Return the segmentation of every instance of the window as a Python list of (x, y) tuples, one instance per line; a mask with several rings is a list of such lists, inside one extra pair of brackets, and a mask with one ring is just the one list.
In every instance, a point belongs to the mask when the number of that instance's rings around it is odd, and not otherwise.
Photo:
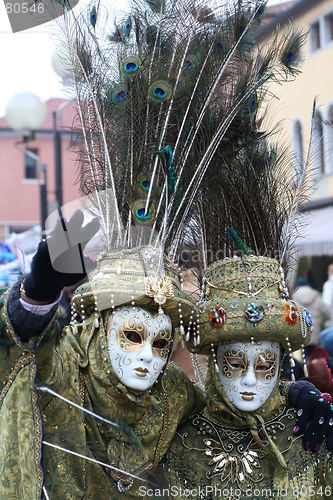
[[(27, 154), (24, 155), (25, 161), (25, 179), (37, 179), (38, 175), (37, 168), (37, 160)], [(28, 148), (28, 151), (38, 156), (38, 149), (36, 148)]]
[(319, 21), (318, 21), (310, 25), (310, 38), (311, 50), (312, 52), (320, 48), (320, 25)]
[(330, 12), (329, 14), (324, 17), (324, 34), (325, 44), (326, 44), (330, 43), (333, 39), (333, 12)]
[(313, 142), (314, 146), (313, 153), (314, 154), (313, 159), (314, 175), (323, 174), (325, 171), (325, 163), (324, 159), (325, 157), (324, 152), (323, 129), (323, 122), (321, 114), (318, 109), (315, 113), (313, 120)]
[(313, 52), (324, 47), (329, 44), (333, 41), (333, 10), (323, 15), (318, 19), (310, 24), (310, 34), (309, 38), (310, 46), (310, 51)]
[(301, 173), (303, 169), (303, 161), (304, 163), (303, 156), (303, 138), (302, 125), (298, 119), (295, 123), (293, 131), (293, 135), (294, 159), (294, 168), (297, 179)]

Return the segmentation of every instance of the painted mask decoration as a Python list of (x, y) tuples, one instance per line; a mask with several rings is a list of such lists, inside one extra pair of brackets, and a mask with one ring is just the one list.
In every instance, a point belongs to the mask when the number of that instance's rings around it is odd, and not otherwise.
[(107, 325), (108, 339), (108, 350), (111, 363), (114, 371), (122, 384), (132, 390), (141, 392), (150, 388), (158, 378), (167, 361), (172, 341), (172, 323), (170, 317), (165, 314), (152, 313), (140, 307), (134, 306), (123, 306), (116, 309), (114, 313), (109, 317)]
[(281, 355), (281, 347), (278, 342), (264, 341), (258, 342), (223, 344), (219, 345), (217, 351), (217, 362), (219, 369), (219, 377), (223, 388), (228, 398), (236, 408), (242, 411), (255, 411), (266, 402), (275, 386), (278, 378)]

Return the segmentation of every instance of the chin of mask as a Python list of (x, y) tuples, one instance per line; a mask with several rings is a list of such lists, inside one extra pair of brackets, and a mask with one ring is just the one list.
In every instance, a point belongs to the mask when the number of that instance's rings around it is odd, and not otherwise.
[(219, 345), (217, 351), (217, 361), (219, 369), (219, 377), (223, 388), (228, 398), (237, 409), (244, 411), (255, 411), (266, 402), (275, 386), (277, 381), (281, 356), (281, 347), (278, 342), (262, 341), (261, 342), (224, 344)]
[(152, 313), (140, 307), (134, 306), (124, 306), (116, 309), (113, 314), (109, 317), (107, 325), (108, 339), (108, 350), (113, 370), (123, 385), (134, 391), (140, 392), (149, 389), (154, 383), (163, 369), (167, 361), (172, 342), (172, 323), (170, 317), (164, 314)]

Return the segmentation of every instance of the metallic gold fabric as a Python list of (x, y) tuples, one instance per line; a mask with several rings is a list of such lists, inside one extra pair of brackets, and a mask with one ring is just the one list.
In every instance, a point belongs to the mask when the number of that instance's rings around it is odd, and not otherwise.
[[(190, 500), (224, 498), (231, 500), (269, 500), (280, 498), (304, 500), (332, 498), (333, 491), (332, 460), (332, 453), (323, 449), (317, 454), (304, 450), (301, 437), (295, 438), (292, 431), (295, 419), (295, 409), (284, 407), (279, 414), (265, 421), (264, 428), (266, 433), (276, 444), (281, 451), (286, 467), (275, 461), (256, 442), (251, 433), (250, 428), (222, 424), (204, 413), (199, 414), (181, 427), (164, 464), (165, 470), (170, 470), (169, 483), (170, 487), (174, 486), (174, 497), (178, 500), (185, 497), (184, 490), (187, 490), (186, 498)], [(265, 439), (264, 433), (260, 438)]]
[[(114, 463), (122, 469), (136, 469), (153, 460), (157, 446), (160, 459), (168, 448), (178, 424), (203, 406), (203, 397), (179, 367), (170, 363), (162, 377), (168, 405), (169, 423), (164, 426), (162, 382), (157, 383), (150, 391), (140, 396), (131, 395), (114, 375), (108, 355), (103, 325), (96, 329), (93, 316), (87, 320), (85, 327), (81, 326), (76, 337), (66, 328), (60, 341), (56, 346), (54, 321), (41, 337), (24, 346), (13, 330), (6, 312), (6, 301), (1, 310), (0, 323), (1, 342), (0, 347), (0, 379), (4, 387), (1, 394), (0, 429), (0, 499), (5, 500), (40, 500), (43, 482), (50, 498), (57, 500), (81, 500), (86, 497), (95, 500), (118, 500), (122, 498), (136, 498), (139, 482), (135, 482), (128, 492), (121, 493), (108, 468), (96, 463), (96, 459), (107, 465)], [(117, 421), (121, 427), (114, 428), (84, 413), (71, 404), (52, 395), (38, 390), (40, 386), (48, 387), (77, 405), (81, 405), (107, 419)], [(136, 447), (126, 439), (126, 426), (130, 426), (137, 433), (142, 445)], [(162, 445), (159, 438), (163, 433)]]
[(101, 255), (96, 268), (89, 280), (78, 288), (73, 297), (73, 303), (78, 313), (84, 310), (86, 316), (93, 315), (96, 309), (101, 311), (125, 304), (130, 304), (134, 301), (135, 305), (157, 311), (159, 307), (153, 296), (149, 294), (149, 278), (156, 278), (162, 272), (161, 279), (166, 277), (173, 291), (173, 297), (169, 296), (169, 285), (164, 291), (166, 300), (162, 305), (163, 311), (170, 316), (174, 327), (178, 327), (180, 323), (180, 313), (182, 316), (184, 327), (188, 325), (195, 307), (188, 295), (182, 291), (178, 268), (164, 255), (163, 269), (159, 269), (161, 256), (154, 247), (138, 247), (133, 249), (106, 252)]
[(204, 411), (199, 413), (180, 426), (164, 462), (164, 470), (169, 470), (169, 485), (178, 500), (185, 497), (186, 488), (188, 500), (224, 498), (231, 500), (270, 500), (278, 498), (297, 499), (301, 500), (331, 498), (333, 493), (333, 476), (331, 472), (333, 464), (332, 452), (327, 451), (323, 443), (318, 454), (303, 450), (302, 437), (295, 437), (293, 433), (297, 411), (287, 406), (285, 400), (276, 387), (267, 402), (255, 412), (240, 412), (227, 401), (211, 360), (206, 384), (207, 398), (207, 406)]
[[(305, 309), (287, 300), (284, 296), (284, 284), (283, 272), (276, 260), (269, 258), (257, 256), (247, 256), (244, 261), (238, 257), (218, 261), (209, 266), (205, 272), (206, 294), (203, 300), (199, 303), (200, 317), (200, 339), (192, 334), (187, 344), (188, 349), (192, 352), (209, 355), (211, 351), (211, 344), (242, 342), (248, 342), (252, 337), (255, 341), (268, 340), (279, 342), (284, 348), (294, 351), (307, 344), (311, 336), (310, 318)], [(221, 322), (214, 325), (211, 317), (217, 307), (216, 313)]]

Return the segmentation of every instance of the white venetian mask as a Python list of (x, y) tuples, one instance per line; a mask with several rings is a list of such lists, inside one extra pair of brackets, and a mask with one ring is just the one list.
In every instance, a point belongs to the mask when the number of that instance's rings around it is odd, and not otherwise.
[(217, 351), (217, 362), (219, 369), (219, 377), (224, 390), (228, 398), (237, 409), (244, 411), (255, 411), (266, 402), (275, 386), (277, 381), (281, 356), (281, 347), (278, 342), (262, 341), (261, 342), (224, 344), (219, 345)]
[(150, 388), (157, 379), (167, 361), (172, 339), (172, 323), (170, 317), (165, 314), (151, 313), (140, 307), (134, 306), (123, 306), (116, 309), (114, 313), (109, 317), (107, 325), (109, 355), (113, 369), (122, 384), (135, 391), (144, 391)]

